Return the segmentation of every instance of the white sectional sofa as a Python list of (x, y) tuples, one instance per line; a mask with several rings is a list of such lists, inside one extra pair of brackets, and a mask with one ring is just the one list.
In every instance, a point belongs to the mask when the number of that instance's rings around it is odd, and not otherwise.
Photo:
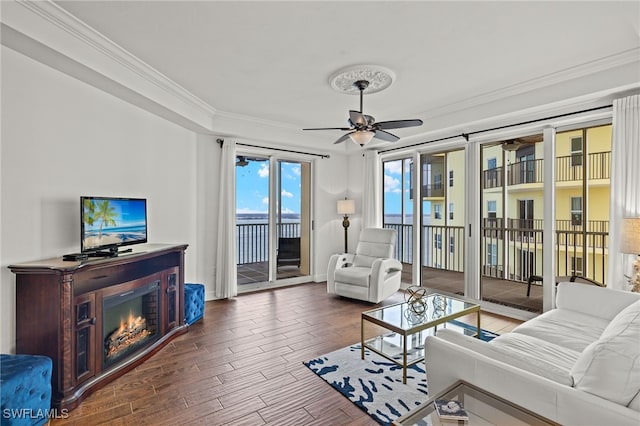
[(620, 291), (577, 283), (562, 283), (557, 287), (556, 308), (518, 326), (513, 331), (486, 342), (444, 328), (435, 335), (427, 337), (425, 341), (427, 381), (430, 395), (434, 395), (458, 380), (464, 380), (563, 425), (640, 425), (640, 294)]

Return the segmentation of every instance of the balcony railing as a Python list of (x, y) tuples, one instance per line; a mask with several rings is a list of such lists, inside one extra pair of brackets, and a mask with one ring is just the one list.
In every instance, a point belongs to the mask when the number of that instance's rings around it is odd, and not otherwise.
[[(481, 231), (484, 256), (482, 270), (482, 276), (526, 282), (530, 275), (543, 275), (542, 249), (543, 233), (542, 229), (543, 219), (519, 219), (483, 218)], [(605, 284), (608, 252), (608, 221), (588, 221), (587, 230), (571, 229), (571, 221), (556, 221), (556, 242), (555, 247), (557, 276), (577, 274)], [(423, 252), (422, 266), (452, 271), (462, 272), (464, 261), (464, 227), (428, 225), (423, 227), (422, 238), (425, 242)], [(396, 229), (398, 234), (395, 250), (395, 257), (405, 263), (413, 264), (413, 225), (387, 223), (383, 227)], [(500, 254), (495, 254), (495, 265), (488, 260), (487, 245), (494, 245)], [(580, 270), (575, 258), (581, 258), (586, 270)]]
[[(556, 181), (582, 181), (584, 169), (582, 156), (569, 155), (556, 158)], [(592, 153), (588, 154), (588, 179), (609, 179), (611, 175), (611, 151)]]
[[(507, 166), (508, 180), (508, 185), (514, 185), (528, 183), (539, 183), (543, 181), (543, 159), (535, 159), (517, 162)], [(556, 158), (556, 182), (580, 181), (583, 179), (584, 166), (582, 155), (570, 155), (568, 156), (561, 156)], [(588, 179), (610, 179), (611, 173), (611, 152), (607, 151), (588, 154)], [(504, 173), (503, 166), (482, 171), (482, 177), (483, 189), (499, 188), (503, 186)]]
[(435, 183), (433, 184), (422, 185), (422, 197), (444, 197), (444, 187), (442, 183)]
[[(530, 275), (542, 275), (542, 245), (543, 235), (541, 219), (512, 219), (494, 218), (483, 218), (481, 227), (482, 243), (484, 257), (482, 269), (483, 276), (526, 282)], [(588, 221), (586, 230), (572, 225), (570, 220), (558, 220), (556, 224), (556, 269), (559, 275), (571, 275), (575, 272), (605, 285), (608, 249), (608, 221)], [(422, 266), (452, 271), (463, 272), (465, 235), (463, 226), (440, 226), (428, 225), (422, 227), (422, 238), (424, 245), (422, 259)], [(268, 262), (268, 224), (236, 224), (237, 264)], [(384, 228), (397, 229), (397, 238), (394, 257), (404, 263), (412, 264), (414, 259), (413, 225), (385, 223)], [(282, 223), (277, 225), (279, 237), (300, 237), (300, 223)], [(486, 251), (489, 244), (500, 247), (496, 262), (488, 262)], [(582, 259), (582, 265), (586, 265), (586, 270), (577, 271), (576, 258)]]
[(541, 183), (543, 180), (543, 159), (534, 159), (532, 160), (527, 160), (508, 165), (508, 185), (513, 185), (531, 183)]
[[(269, 237), (268, 233), (269, 225), (266, 223), (258, 223), (254, 224), (236, 224), (237, 265), (244, 264), (262, 262), (267, 262), (269, 258)], [(276, 225), (279, 237), (300, 237), (300, 223), (280, 223)]]
[(503, 179), (504, 171), (503, 167), (499, 167), (490, 169), (483, 171), (483, 175), (482, 179), (483, 185), (483, 189), (499, 188), (503, 186)]
[[(543, 235), (541, 219), (507, 219), (507, 227), (502, 227), (504, 220), (500, 218), (484, 218), (482, 224), (482, 246), (485, 250), (490, 244), (500, 253), (499, 260), (500, 265), (484, 265), (483, 272), (490, 277), (500, 277), (516, 281), (526, 282), (531, 275), (543, 275), (542, 248)], [(608, 251), (608, 221), (589, 221), (585, 230), (580, 226), (573, 226), (569, 220), (557, 220), (556, 225), (556, 241), (555, 246), (557, 275), (580, 275), (605, 285)], [(486, 274), (490, 269), (491, 275)]]

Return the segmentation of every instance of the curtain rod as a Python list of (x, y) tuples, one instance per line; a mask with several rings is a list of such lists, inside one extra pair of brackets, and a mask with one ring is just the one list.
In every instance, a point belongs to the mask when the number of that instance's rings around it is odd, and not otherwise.
[(467, 133), (463, 133), (418, 143), (379, 151), (379, 153), (383, 153), (420, 146), (426, 144), (460, 137), (464, 138), (468, 143), (469, 139), (469, 136), (476, 134), (524, 125), (554, 119), (595, 111), (612, 107), (614, 105), (610, 104), (604, 106), (596, 107), (574, 112), (560, 114), (552, 116), (536, 119), (490, 128)]
[[(322, 158), (330, 158), (330, 155), (305, 152), (301, 151), (291, 150), (280, 148), (274, 148), (248, 144), (242, 143), (236, 143), (236, 145), (255, 148), (266, 149), (285, 152), (300, 154), (315, 156)], [(217, 139), (216, 142), (222, 147), (224, 143), (224, 139)]]

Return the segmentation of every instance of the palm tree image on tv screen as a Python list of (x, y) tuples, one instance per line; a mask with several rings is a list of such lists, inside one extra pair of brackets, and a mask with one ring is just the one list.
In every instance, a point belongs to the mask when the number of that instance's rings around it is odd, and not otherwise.
[(143, 203), (136, 203), (131, 200), (83, 199), (83, 221), (84, 225), (83, 244), (84, 249), (90, 249), (108, 246), (116, 246), (129, 242), (146, 240), (146, 210)]

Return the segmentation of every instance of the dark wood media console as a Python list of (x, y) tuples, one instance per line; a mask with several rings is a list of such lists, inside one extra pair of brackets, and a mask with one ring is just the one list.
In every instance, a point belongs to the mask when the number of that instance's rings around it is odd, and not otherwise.
[(146, 244), (134, 247), (133, 251), (117, 257), (65, 262), (59, 258), (8, 266), (16, 276), (16, 353), (47, 355), (53, 360), (52, 388), (52, 407), (73, 409), (88, 395), (141, 363), (169, 342), (174, 337), (187, 331), (184, 321), (184, 255), (187, 245)]

